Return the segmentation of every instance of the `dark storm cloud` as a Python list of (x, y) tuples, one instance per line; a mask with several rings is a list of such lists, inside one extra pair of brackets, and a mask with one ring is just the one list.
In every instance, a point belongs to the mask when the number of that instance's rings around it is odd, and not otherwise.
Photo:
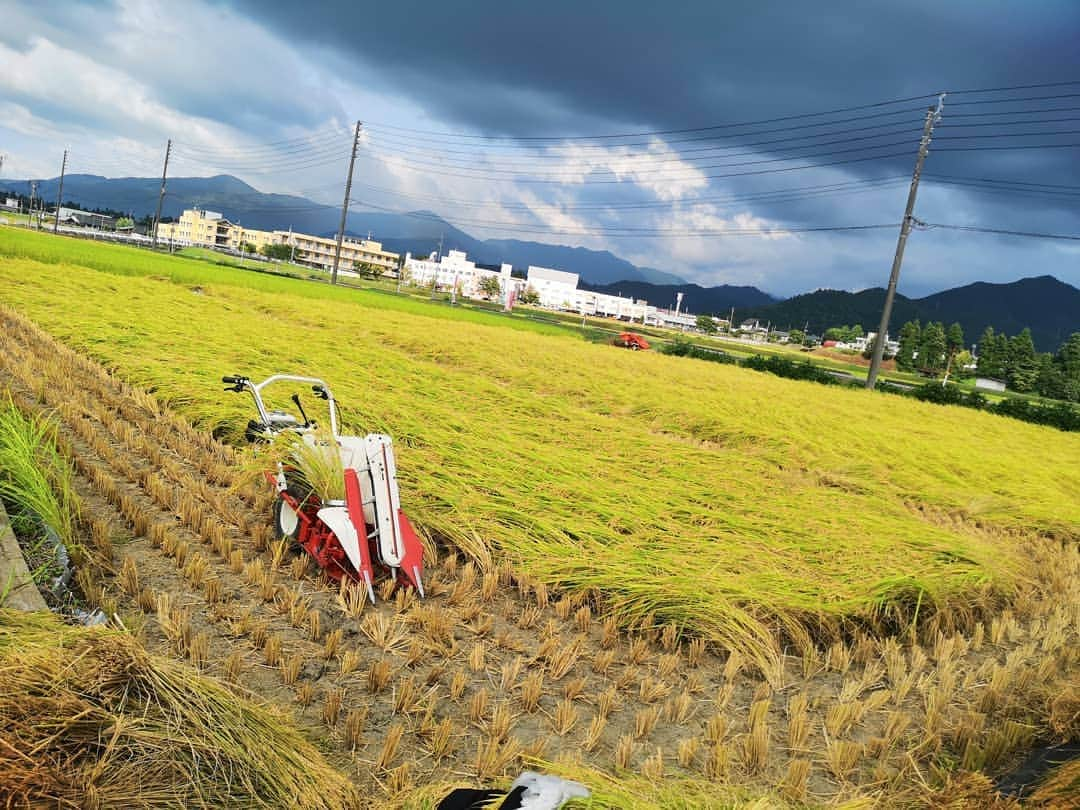
[[(502, 0), (439, 4), (418, 0), (383, 3), (328, 2), (316, 4), (239, 0), (253, 17), (311, 43), (330, 44), (381, 70), (382, 76), (438, 110), (441, 117), (486, 130), (521, 134), (554, 128), (565, 133), (566, 120), (550, 121), (552, 112), (662, 128), (770, 117), (780, 111), (807, 111), (962, 86), (986, 86), (1057, 80), (1077, 70), (1076, 42), (1080, 33), (1080, 6), (1073, 2), (995, 2), (991, 0), (839, 3), (743, 2), (562, 2), (508, 3)], [(519, 92), (519, 104), (499, 89)]]
[[(795, 3), (778, 0), (751, 2), (559, 2), (511, 3), (486, 0), (464, 4), (401, 0), (391, 3), (334, 2), (302, 5), (271, 0), (236, 0), (254, 18), (314, 48), (329, 46), (355, 61), (358, 71), (409, 96), (439, 119), (483, 133), (525, 135), (660, 130), (757, 120), (956, 89), (1021, 85), (1080, 78), (1080, 4), (1073, 2), (1005, 2), (1001, 0)], [(946, 152), (949, 146), (993, 143), (937, 141), (929, 171), (1080, 184), (1075, 150)], [(846, 170), (865, 176), (909, 172), (925, 102), (911, 102), (910, 133), (902, 158), (850, 164)], [(1027, 227), (1040, 211), (1063, 208), (1059, 199), (1029, 198), (1011, 217)], [(957, 95), (947, 102), (941, 137), (973, 132), (951, 128), (949, 102), (962, 100)], [(799, 209), (789, 206), (778, 212), (762, 204), (754, 212), (788, 216)], [(1050, 95), (1054, 90), (1034, 90), (1014, 95)], [(810, 219), (822, 208), (804, 205)], [(751, 180), (733, 180), (739, 186), (761, 185)], [(1067, 101), (1040, 102), (1043, 106), (1066, 105)]]

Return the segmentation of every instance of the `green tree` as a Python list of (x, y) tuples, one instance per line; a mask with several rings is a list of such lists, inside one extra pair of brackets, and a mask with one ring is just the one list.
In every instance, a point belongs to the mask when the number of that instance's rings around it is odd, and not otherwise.
[(1048, 353), (1038, 355), (1038, 374), (1035, 389), (1042, 396), (1050, 398), (1065, 400), (1070, 398), (1069, 388), (1063, 368), (1057, 361), (1057, 357)]
[(134, 225), (134, 220), (130, 217), (125, 216), (117, 219), (115, 227), (118, 229), (123, 229), (132, 228)]
[(1006, 367), (1006, 379), (1010, 388), (1021, 393), (1034, 391), (1037, 383), (1039, 374), (1039, 362), (1029, 328), (1025, 328), (1022, 332), (1008, 340)]
[(801, 345), (805, 342), (806, 336), (804, 330), (794, 329), (789, 331), (789, 343), (796, 345)]
[(501, 287), (499, 279), (494, 276), (485, 276), (480, 282), (478, 286), (479, 291), (491, 299), (497, 298), (501, 293)]
[(955, 379), (961, 379), (971, 377), (971, 372), (967, 367), (973, 363), (973, 358), (969, 350), (962, 349), (952, 355), (951, 377)]
[(940, 322), (931, 322), (923, 329), (918, 358), (918, 367), (936, 373), (945, 367), (947, 343), (944, 327)]
[(845, 340), (846, 336), (846, 327), (831, 327), (825, 330), (823, 336), (823, 340), (829, 340), (841, 342)]
[(533, 287), (529, 286), (521, 293), (518, 299), (522, 304), (538, 304), (540, 300), (539, 294)]
[(992, 326), (987, 326), (977, 344), (978, 357), (977, 364), (977, 373), (981, 376), (991, 378), (1002, 378), (1004, 374), (1004, 358), (999, 354), (996, 336)]
[(947, 350), (948, 354), (954, 354), (964, 349), (964, 335), (962, 327), (959, 323), (953, 323), (948, 329), (946, 334)]
[(713, 334), (717, 332), (717, 327), (715, 322), (711, 316), (704, 314), (702, 314), (697, 316), (695, 323), (696, 328), (708, 334)]
[(922, 338), (922, 329), (919, 320), (906, 322), (901, 329), (899, 340), (899, 348), (896, 357), (897, 366), (900, 370), (911, 371), (916, 369), (915, 356), (919, 351)]
[(1060, 347), (1057, 354), (1057, 358), (1062, 368), (1063, 373), (1066, 379), (1076, 383), (1080, 383), (1080, 332), (1074, 332)]
[(864, 336), (864, 331), (861, 324), (855, 324), (847, 328), (845, 339), (846, 342), (852, 342)]
[(265, 244), (260, 249), (260, 253), (270, 259), (277, 260), (290, 260), (292, 253), (292, 249), (290, 245), (284, 244)]

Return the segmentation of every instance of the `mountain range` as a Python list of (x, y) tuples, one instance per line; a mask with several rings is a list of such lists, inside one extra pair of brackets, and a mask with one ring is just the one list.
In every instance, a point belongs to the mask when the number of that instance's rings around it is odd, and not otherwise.
[[(754, 316), (779, 328), (806, 328), (817, 335), (830, 326), (861, 324), (867, 330), (876, 329), (885, 293), (879, 288), (856, 292), (820, 290), (781, 301), (755, 287), (726, 285), (705, 288), (669, 273), (635, 265), (607, 251), (510, 239), (476, 239), (428, 211), (393, 213), (354, 211), (347, 217), (347, 233), (372, 236), (390, 250), (425, 255), (439, 248), (464, 250), (479, 264), (511, 263), (518, 268), (534, 265), (577, 271), (585, 288), (642, 299), (663, 307), (673, 306), (677, 292), (684, 292), (683, 311), (727, 315), (734, 306), (737, 322)], [(891, 320), (894, 334), (906, 320), (960, 322), (968, 343), (975, 342), (988, 324), (1011, 335), (1030, 327), (1037, 349), (1052, 352), (1074, 331), (1080, 331), (1080, 290), (1053, 277), (1040, 276), (1003, 284), (979, 282), (916, 299), (897, 294)], [(170, 178), (162, 212), (164, 217), (177, 217), (186, 209), (196, 206), (222, 212), (229, 220), (257, 229), (288, 229), (321, 235), (336, 234), (341, 208), (320, 204), (299, 196), (263, 193), (231, 175), (212, 177)], [(87, 206), (130, 212), (137, 218), (155, 212), (161, 178), (111, 178), (77, 174), (64, 177), (64, 200)], [(0, 181), (0, 191), (29, 194), (28, 181)], [(56, 199), (58, 179), (40, 181), (38, 193), (48, 200)]]
[[(1047, 274), (1006, 283), (978, 282), (915, 299), (896, 294), (891, 319), (891, 331), (895, 336), (905, 321), (918, 319), (924, 324), (929, 321), (941, 321), (947, 326), (954, 322), (961, 323), (968, 344), (977, 342), (986, 326), (1011, 335), (1029, 327), (1036, 348), (1042, 351), (1055, 351), (1072, 332), (1080, 331), (1080, 290)], [(812, 333), (820, 334), (830, 326), (861, 324), (866, 331), (876, 330), (884, 303), (885, 289), (874, 288), (855, 293), (832, 290), (821, 290), (763, 306), (750, 308), (736, 313), (736, 320), (752, 317), (770, 321), (774, 327), (807, 329)]]
[[(394, 213), (349, 211), (346, 233), (363, 236), (369, 234), (391, 251), (426, 255), (440, 247), (466, 251), (471, 259), (484, 265), (506, 262), (522, 268), (531, 265), (569, 269), (598, 284), (627, 279), (661, 283), (679, 283), (685, 280), (676, 275), (635, 265), (607, 251), (508, 239), (480, 240), (465, 233), (429, 211)], [(197, 207), (220, 212), (231, 221), (257, 230), (288, 229), (318, 235), (335, 235), (340, 221), (340, 206), (323, 205), (299, 196), (263, 193), (231, 175), (169, 178), (161, 216), (176, 218), (186, 209)], [(154, 214), (161, 185), (160, 178), (111, 178), (73, 173), (64, 177), (64, 200), (88, 207), (105, 208), (132, 213), (136, 218)], [(38, 195), (55, 202), (59, 178), (39, 181)], [(29, 181), (0, 181), (0, 190), (29, 195)]]

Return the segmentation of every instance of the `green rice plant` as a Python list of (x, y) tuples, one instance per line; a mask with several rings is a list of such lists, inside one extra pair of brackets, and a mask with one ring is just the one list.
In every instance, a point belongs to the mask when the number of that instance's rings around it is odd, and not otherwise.
[(53, 532), (71, 550), (77, 546), (76, 527), (81, 506), (73, 485), (74, 473), (69, 462), (60, 454), (55, 441), (55, 422), (26, 415), (15, 406), (9, 396), (6, 402), (0, 401), (0, 497), (11, 512), (11, 516), (21, 534), (36, 534), (40, 531), (34, 524), (39, 522)]

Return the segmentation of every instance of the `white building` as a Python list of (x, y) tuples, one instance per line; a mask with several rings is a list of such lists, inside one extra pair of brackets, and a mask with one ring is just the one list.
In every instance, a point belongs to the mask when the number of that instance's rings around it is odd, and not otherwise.
[(655, 307), (649, 307), (646, 301), (605, 294), (584, 290), (575, 290), (568, 307), (559, 307), (570, 309), (585, 315), (589, 315), (641, 322), (646, 318), (654, 318), (657, 311)]
[(466, 297), (477, 298), (482, 296), (481, 283), (485, 278), (496, 278), (500, 283), (500, 299), (505, 302), (508, 291), (516, 290), (518, 294), (523, 284), (519, 279), (511, 278), (512, 265), (503, 262), (499, 272), (478, 267), (469, 259), (464, 251), (451, 250), (447, 254), (436, 259), (418, 259), (411, 257), (410, 253), (406, 254), (405, 267), (408, 272), (409, 283), (416, 286), (430, 286), (433, 282), (439, 289), (454, 290)]
[(579, 274), (535, 266), (529, 266), (527, 272), (527, 287), (535, 291), (539, 296), (540, 305), (547, 308), (562, 310), (576, 309), (575, 304)]

